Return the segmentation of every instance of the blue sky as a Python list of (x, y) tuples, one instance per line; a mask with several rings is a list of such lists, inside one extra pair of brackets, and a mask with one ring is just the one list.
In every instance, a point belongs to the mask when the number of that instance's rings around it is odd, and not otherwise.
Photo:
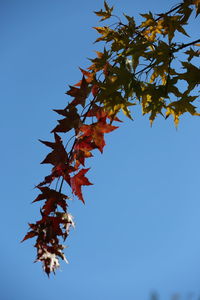
[[(0, 300), (71, 299), (76, 300), (111, 299), (142, 300), (149, 299), (151, 291), (156, 291), (162, 299), (169, 299), (172, 294), (179, 293), (183, 299), (188, 299), (192, 292), (195, 300), (200, 294), (200, 215), (199, 176), (200, 163), (199, 156), (200, 145), (199, 130), (199, 117), (184, 116), (177, 131), (174, 127), (173, 121), (159, 118), (151, 128), (147, 117), (142, 117), (139, 111), (135, 111), (133, 123), (127, 119), (119, 129), (107, 135), (104, 155), (97, 153), (95, 157), (88, 161), (89, 179), (95, 184), (84, 189), (86, 206), (76, 199), (70, 203), (69, 210), (75, 217), (76, 229), (71, 231), (67, 244), (66, 255), (70, 264), (63, 263), (57, 274), (49, 279), (43, 272), (39, 263), (33, 264), (35, 257), (34, 240), (19, 244), (26, 231), (28, 222), (34, 222), (39, 217), (39, 205), (30, 204), (37, 194), (33, 187), (49, 172), (49, 167), (39, 165), (48, 151), (37, 139), (47, 140), (51, 138), (50, 131), (55, 127), (57, 115), (51, 109), (56, 108), (63, 108), (67, 100), (65, 94), (68, 84), (75, 84), (81, 77), (78, 67), (86, 68), (89, 64), (87, 57), (92, 57), (95, 51), (100, 45), (93, 44), (97, 34), (91, 27), (98, 25), (98, 20), (92, 12), (101, 8), (104, 1), (30, 0), (0, 0), (1, 62), (1, 116), (0, 123), (2, 144), (1, 153), (2, 169), (1, 186), (1, 251)], [(124, 12), (134, 16), (151, 10), (159, 13), (176, 4), (176, 0), (148, 1), (115, 0), (108, 2), (116, 7), (116, 13)], [(190, 27), (191, 31), (196, 32), (196, 27)]]

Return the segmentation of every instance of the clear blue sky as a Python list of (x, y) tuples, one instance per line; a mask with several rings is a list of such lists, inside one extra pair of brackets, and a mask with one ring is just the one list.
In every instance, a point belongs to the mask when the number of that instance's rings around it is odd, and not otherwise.
[[(199, 189), (200, 171), (200, 151), (199, 118), (187, 116), (182, 119), (178, 131), (174, 128), (172, 120), (158, 119), (151, 129), (147, 118), (136, 112), (133, 123), (127, 119), (120, 129), (106, 136), (107, 145), (103, 155), (97, 154), (95, 158), (89, 160), (87, 166), (91, 168), (88, 179), (95, 184), (84, 189), (86, 205), (77, 200), (70, 203), (69, 211), (75, 216), (76, 229), (72, 231), (67, 242), (66, 256), (71, 264), (67, 265), (63, 262), (57, 274), (48, 279), (41, 269), (40, 263), (32, 264), (35, 258), (34, 239), (21, 244), (19, 243), (28, 228), (27, 223), (36, 221), (39, 215), (39, 205), (29, 204), (36, 196), (36, 191), (32, 188), (48, 174), (49, 167), (39, 164), (47, 153), (47, 149), (36, 140), (40, 139), (47, 140), (52, 137), (49, 133), (56, 123), (57, 115), (52, 112), (52, 108), (64, 108), (67, 99), (64, 94), (67, 89), (67, 85), (76, 83), (80, 78), (79, 66), (85, 68), (88, 64), (87, 57), (92, 57), (97, 45), (92, 44), (96, 37), (96, 32), (90, 27), (98, 25), (97, 18), (92, 12), (101, 8), (104, 1), (57, 0), (0, 0), (0, 34), (1, 86), (0, 90), (1, 108), (0, 128), (1, 132), (1, 212), (1, 243), (0, 300), (52, 300), (56, 299), (91, 300), (109, 299), (122, 300), (148, 300), (151, 291), (157, 291), (163, 300), (170, 299), (172, 294), (179, 293), (183, 299), (189, 299), (190, 293), (194, 293), (194, 300), (200, 295), (200, 197)], [(161, 12), (176, 4), (176, 0), (150, 1), (113, 0), (108, 3), (115, 5), (117, 14), (122, 12), (136, 16), (149, 10)], [(194, 32), (198, 29), (190, 27)]]

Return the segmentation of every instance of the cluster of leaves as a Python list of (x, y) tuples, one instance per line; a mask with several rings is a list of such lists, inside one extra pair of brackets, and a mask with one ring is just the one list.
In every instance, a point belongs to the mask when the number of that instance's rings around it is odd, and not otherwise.
[[(63, 251), (65, 247), (61, 244), (60, 239), (65, 240), (69, 233), (70, 227), (74, 225), (73, 217), (67, 211), (68, 206), (67, 202), (70, 198), (69, 193), (73, 194), (84, 203), (84, 199), (81, 186), (92, 185), (86, 176), (89, 169), (85, 167), (85, 160), (93, 156), (93, 150), (97, 149), (102, 153), (105, 145), (104, 134), (111, 132), (119, 127), (111, 125), (115, 122), (120, 122), (118, 116), (121, 111), (129, 118), (133, 118), (129, 107), (137, 104), (141, 105), (143, 114), (148, 114), (151, 124), (159, 114), (167, 119), (171, 114), (177, 127), (181, 115), (187, 112), (193, 115), (199, 115), (193, 102), (197, 99), (196, 88), (200, 83), (200, 70), (195, 62), (195, 66), (191, 61), (198, 58), (200, 53), (199, 48), (200, 39), (183, 44), (176, 40), (180, 33), (188, 36), (185, 28), (191, 17), (197, 17), (200, 12), (200, 0), (185, 0), (167, 12), (154, 16), (151, 12), (141, 15), (144, 20), (137, 26), (134, 19), (135, 18), (125, 15), (126, 25), (117, 16), (118, 22), (110, 26), (94, 27), (100, 35), (95, 42), (104, 42), (104, 50), (96, 53), (96, 57), (91, 60), (92, 64), (86, 70), (80, 69), (82, 73), (82, 79), (65, 93), (73, 98), (64, 109), (55, 109), (56, 113), (62, 116), (57, 125), (52, 131), (55, 142), (41, 141), (45, 146), (50, 147), (51, 151), (42, 162), (42, 164), (52, 164), (52, 170), (36, 188), (41, 192), (33, 202), (44, 201), (40, 211), (42, 219), (33, 224), (29, 224), (30, 229), (23, 241), (36, 236), (37, 261), (42, 261), (44, 270), (48, 275), (59, 267), (59, 257), (67, 262)], [(94, 13), (103, 21), (116, 16), (112, 15), (113, 9), (104, 1), (104, 9)], [(184, 71), (180, 73), (177, 69), (177, 59), (176, 54), (184, 53), (186, 60), (181, 62)], [(61, 135), (67, 140), (64, 146)], [(179, 87), (183, 80), (186, 84)], [(62, 193), (63, 189), (69, 192)]]

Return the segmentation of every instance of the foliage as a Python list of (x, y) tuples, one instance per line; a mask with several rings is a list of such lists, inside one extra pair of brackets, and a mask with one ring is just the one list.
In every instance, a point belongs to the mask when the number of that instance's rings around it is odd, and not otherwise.
[[(44, 201), (40, 211), (41, 219), (33, 224), (29, 224), (30, 229), (23, 241), (36, 236), (37, 261), (42, 261), (44, 270), (48, 275), (59, 267), (59, 259), (67, 261), (63, 251), (65, 247), (61, 244), (60, 239), (65, 240), (68, 236), (70, 228), (74, 226), (73, 218), (68, 211), (69, 191), (84, 203), (84, 198), (82, 192), (82, 187), (91, 184), (86, 175), (89, 169), (85, 167), (85, 160), (93, 156), (93, 150), (98, 149), (102, 154), (105, 144), (104, 135), (118, 128), (112, 122), (120, 122), (118, 116), (121, 111), (132, 120), (132, 114), (129, 106), (141, 105), (143, 115), (148, 114), (151, 125), (158, 115), (168, 118), (171, 114), (177, 127), (180, 116), (187, 112), (192, 115), (199, 115), (194, 104), (198, 96), (197, 87), (200, 83), (200, 70), (196, 62), (199, 56), (200, 39), (186, 43), (179, 42), (182, 34), (188, 37), (186, 26), (191, 19), (197, 17), (200, 12), (200, 0), (186, 0), (166, 12), (154, 16), (151, 12), (140, 15), (144, 19), (138, 26), (135, 22), (134, 18), (124, 14), (125, 24), (118, 17), (113, 15), (113, 9), (104, 1), (104, 8), (94, 13), (103, 21), (112, 18), (117, 18), (117, 23), (109, 26), (93, 27), (100, 35), (95, 42), (104, 42), (104, 48), (102, 52), (96, 52), (96, 57), (90, 60), (92, 64), (85, 70), (81, 69), (82, 79), (65, 93), (73, 99), (64, 108), (55, 110), (62, 118), (58, 120), (58, 125), (51, 131), (54, 135), (54, 142), (40, 141), (52, 150), (41, 163), (52, 165), (52, 170), (36, 188), (40, 190), (39, 196), (32, 202)], [(62, 133), (66, 141), (65, 145), (60, 137)], [(180, 62), (183, 67), (180, 73)], [(68, 195), (65, 194), (68, 188)]]

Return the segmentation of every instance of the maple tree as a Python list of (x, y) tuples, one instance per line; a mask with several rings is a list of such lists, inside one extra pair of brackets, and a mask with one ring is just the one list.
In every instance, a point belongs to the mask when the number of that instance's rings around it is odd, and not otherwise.
[[(33, 224), (29, 224), (30, 229), (22, 241), (35, 237), (36, 241), (34, 246), (37, 250), (37, 261), (42, 261), (44, 270), (48, 275), (59, 267), (59, 259), (67, 261), (64, 252), (65, 246), (60, 242), (68, 237), (70, 228), (74, 226), (73, 216), (68, 212), (68, 201), (71, 193), (84, 203), (84, 198), (82, 192), (82, 186), (92, 185), (86, 176), (89, 168), (85, 168), (85, 160), (93, 156), (93, 150), (98, 149), (102, 154), (105, 144), (104, 134), (119, 128), (112, 123), (120, 124), (119, 113), (123, 112), (128, 118), (132, 119), (131, 106), (141, 105), (143, 115), (148, 114), (151, 125), (159, 114), (167, 119), (171, 114), (177, 127), (180, 117), (187, 112), (193, 115), (199, 116), (194, 103), (198, 96), (197, 88), (200, 83), (200, 69), (197, 65), (200, 52), (200, 39), (192, 40), (185, 28), (191, 20), (198, 17), (200, 10), (200, 0), (185, 0), (166, 12), (155, 15), (151, 13), (141, 14), (143, 20), (140, 24), (136, 25), (134, 18), (124, 14), (125, 23), (117, 16), (113, 15), (113, 8), (104, 1), (104, 8), (94, 13), (103, 21), (116, 17), (118, 22), (108, 26), (94, 27), (100, 35), (95, 42), (104, 42), (104, 50), (96, 53), (96, 57), (91, 59), (91, 64), (87, 70), (80, 69), (83, 78), (65, 93), (72, 98), (63, 109), (53, 110), (63, 118), (58, 120), (58, 124), (52, 131), (54, 138), (54, 142), (39, 140), (52, 150), (41, 163), (53, 165), (51, 171), (36, 187), (40, 193), (33, 202), (44, 201), (40, 210), (41, 219)], [(190, 38), (189, 42), (182, 43), (180, 33)], [(65, 144), (59, 135), (64, 134)]]

